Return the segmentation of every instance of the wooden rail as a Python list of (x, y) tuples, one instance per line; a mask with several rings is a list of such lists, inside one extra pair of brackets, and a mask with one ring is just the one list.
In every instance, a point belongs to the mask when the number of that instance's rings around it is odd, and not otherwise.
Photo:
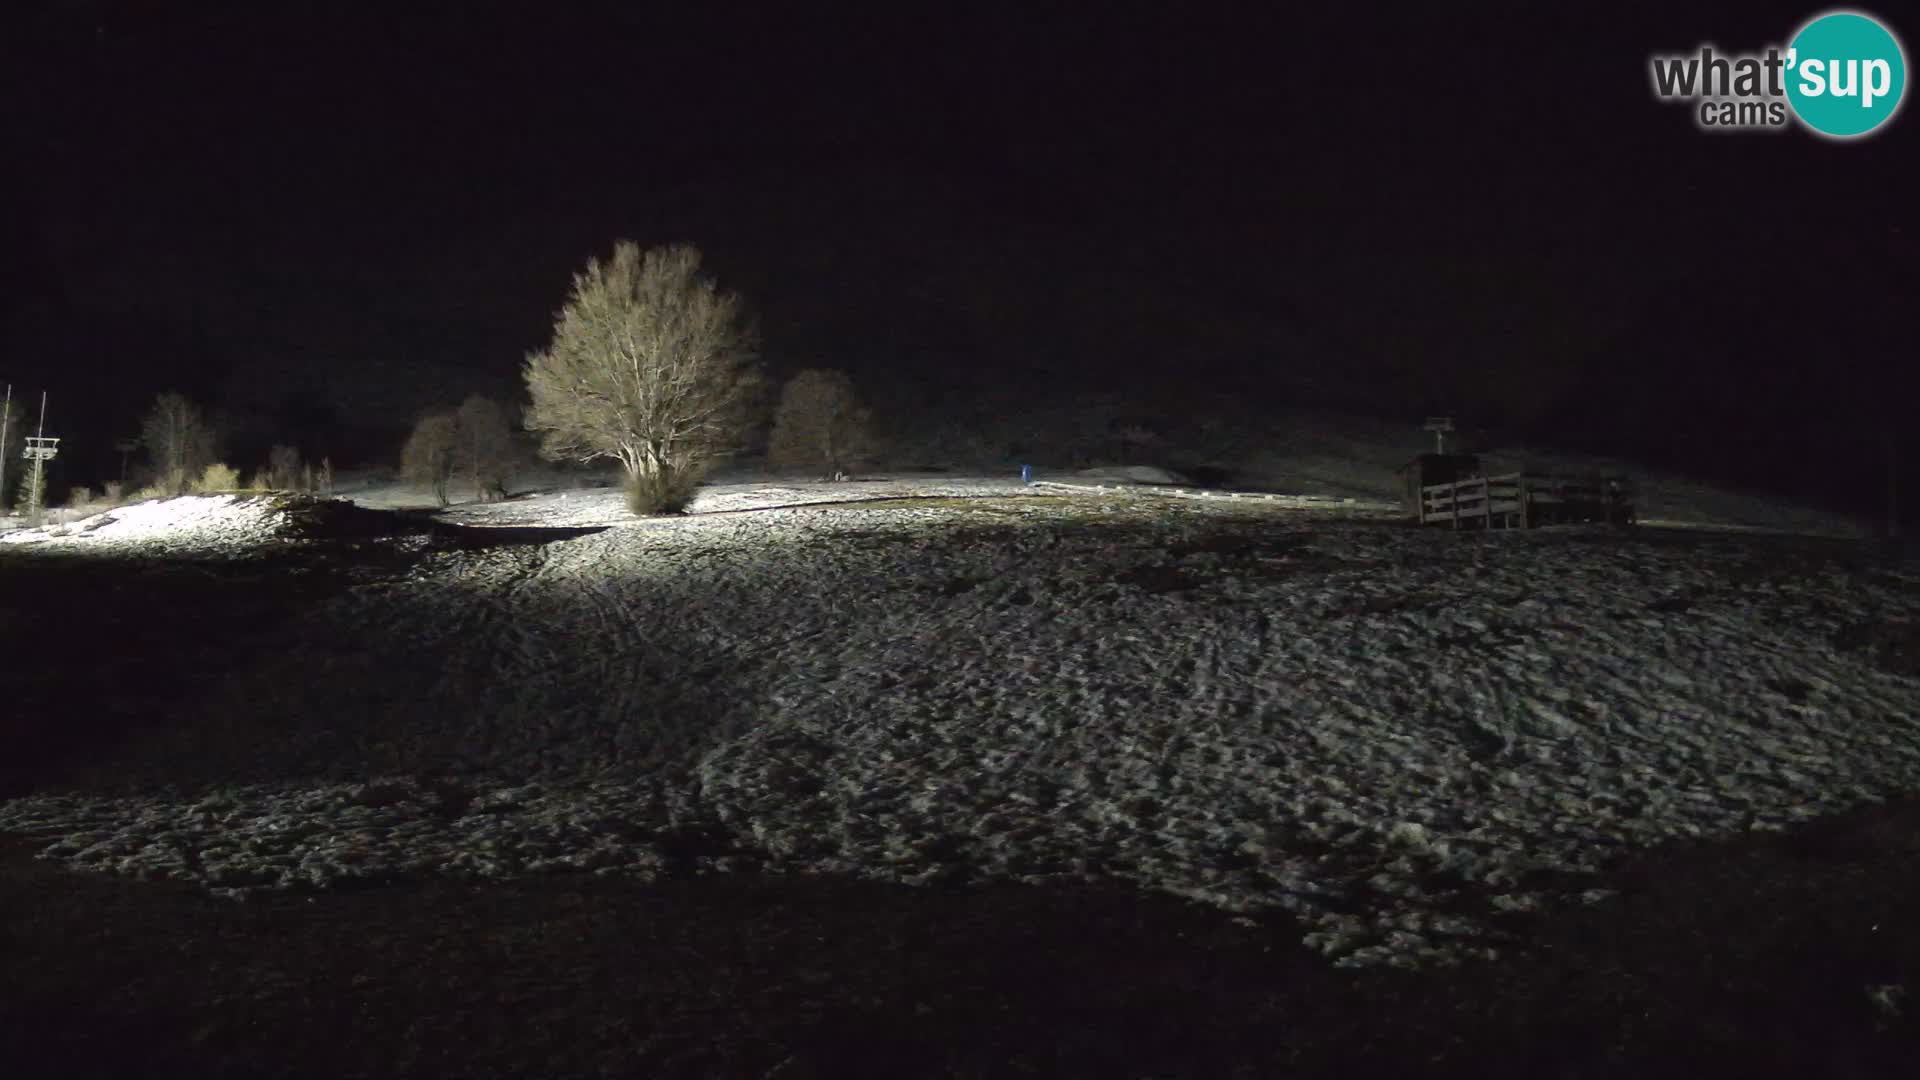
[(1629, 525), (1635, 520), (1631, 488), (1625, 478), (1598, 476), (1579, 478), (1522, 473), (1486, 476), (1422, 487), (1418, 519), (1423, 524), (1449, 523), (1455, 528), (1533, 528), (1541, 525), (1586, 522)]

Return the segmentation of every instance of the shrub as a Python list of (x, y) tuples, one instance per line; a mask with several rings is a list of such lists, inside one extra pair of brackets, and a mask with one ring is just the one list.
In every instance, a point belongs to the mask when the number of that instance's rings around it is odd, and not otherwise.
[(116, 481), (109, 481), (104, 486), (104, 499), (110, 505), (119, 505), (123, 500), (123, 483)]
[(67, 503), (68, 508), (83, 511), (89, 509), (94, 501), (94, 494), (88, 486), (76, 486), (71, 489)]
[(1165, 442), (1161, 424), (1151, 418), (1127, 417), (1110, 421), (1109, 431), (1114, 440), (1121, 464), (1139, 463), (1143, 455), (1162, 447)]
[(206, 466), (195, 484), (195, 491), (203, 493), (239, 491), (241, 484), (241, 479), (237, 470), (223, 463), (214, 463)]
[(662, 467), (657, 469), (627, 474), (624, 488), (627, 506), (637, 516), (649, 516), (681, 513), (690, 505), (701, 479), (697, 468)]

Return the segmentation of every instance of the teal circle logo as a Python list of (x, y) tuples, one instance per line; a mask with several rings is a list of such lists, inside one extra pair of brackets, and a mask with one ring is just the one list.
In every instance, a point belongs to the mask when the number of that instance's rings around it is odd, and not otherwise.
[(1875, 18), (1854, 12), (1835, 12), (1816, 17), (1802, 28), (1789, 45), (1786, 93), (1790, 104), (1802, 122), (1820, 134), (1836, 138), (1850, 138), (1864, 135), (1883, 125), (1899, 109), (1905, 86), (1905, 62), (1902, 48), (1892, 33)]

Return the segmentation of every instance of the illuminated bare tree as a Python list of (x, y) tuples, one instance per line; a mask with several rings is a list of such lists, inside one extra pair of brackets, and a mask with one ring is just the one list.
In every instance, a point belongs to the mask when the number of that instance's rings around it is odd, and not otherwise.
[(184, 493), (214, 456), (214, 433), (198, 406), (180, 393), (169, 392), (158, 395), (142, 421), (142, 442), (154, 473), (154, 483), (172, 494)]
[(774, 414), (768, 449), (769, 462), (780, 468), (822, 467), (836, 476), (867, 460), (875, 448), (870, 411), (861, 403), (849, 377), (839, 370), (810, 369), (799, 372), (785, 384)]
[(757, 400), (757, 335), (735, 294), (723, 291), (701, 271), (699, 249), (684, 244), (644, 250), (631, 241), (620, 241), (608, 262), (593, 257), (574, 278), (570, 298), (557, 314), (550, 346), (527, 359), (523, 372), (532, 399), (524, 425), (542, 436), (542, 453), (554, 460), (617, 459), (626, 471), (631, 508), (638, 514), (683, 510), (709, 463), (739, 448)]

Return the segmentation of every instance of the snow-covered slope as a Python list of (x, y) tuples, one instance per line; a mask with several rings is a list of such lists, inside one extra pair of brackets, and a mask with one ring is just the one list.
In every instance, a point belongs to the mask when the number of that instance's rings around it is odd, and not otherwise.
[(1427, 963), (1498, 950), (1502, 912), (1589, 898), (1583, 876), (1623, 851), (1671, 838), (1775, 828), (1920, 785), (1920, 687), (1876, 641), (1920, 619), (1920, 569), (1808, 543), (1642, 530), (1467, 534), (1409, 528), (1384, 516), (1110, 495), (1014, 494), (998, 482), (873, 488), (896, 495), (985, 496), (793, 507), (809, 490), (714, 491), (696, 516), (644, 522), (618, 516), (616, 492), (541, 496), (455, 514), (492, 525), (620, 524), (564, 540), (424, 554), (404, 576), (371, 581), (301, 614), (283, 649), (236, 671), (175, 719), (184, 725), (136, 751), (145, 782), (122, 794), (49, 793), (0, 805), (0, 830), (34, 834), (75, 867), (187, 878), (230, 894), (422, 873), (496, 877), (574, 869), (647, 876), (671, 868), (845, 871), (895, 880), (1113, 878), (1239, 910), (1298, 914), (1309, 941), (1343, 964)]
[(161, 557), (172, 555), (242, 554), (279, 535), (289, 522), (281, 501), (269, 497), (246, 495), (210, 495), (151, 500), (125, 505), (73, 522), (0, 533), (0, 544), (41, 545), (65, 551), (84, 550)]

